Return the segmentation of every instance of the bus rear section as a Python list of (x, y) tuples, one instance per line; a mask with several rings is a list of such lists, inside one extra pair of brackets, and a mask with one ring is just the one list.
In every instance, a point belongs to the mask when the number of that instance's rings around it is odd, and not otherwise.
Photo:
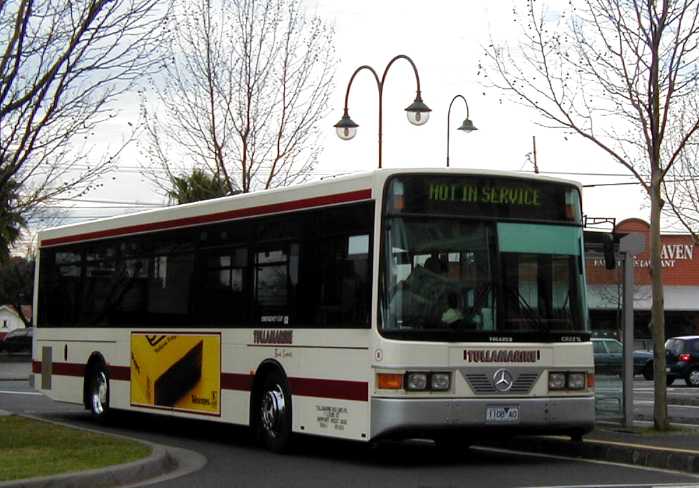
[(384, 194), (380, 257), (378, 332), (373, 349), (372, 437), (431, 437), (438, 439), (475, 437), (501, 433), (563, 433), (578, 437), (592, 429), (594, 420), (594, 367), (587, 317), (579, 188), (570, 183), (482, 174), (474, 175), (416, 174), (395, 176), (388, 180)]

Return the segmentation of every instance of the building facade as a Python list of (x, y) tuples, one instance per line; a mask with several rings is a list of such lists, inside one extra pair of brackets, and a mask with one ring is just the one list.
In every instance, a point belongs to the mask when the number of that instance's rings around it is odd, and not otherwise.
[[(15, 329), (25, 327), (25, 325), (18, 313), (12, 305), (0, 305), (0, 339), (2, 339), (6, 334)], [(23, 312), (28, 319), (31, 320), (31, 306), (23, 306)]]
[[(691, 235), (665, 234), (661, 236), (662, 249), (661, 254), (662, 277), (664, 293), (666, 337), (693, 334), (699, 334), (699, 252)], [(603, 336), (618, 336), (621, 322), (622, 300), (623, 292), (622, 287), (623, 267), (620, 259), (615, 270), (606, 270), (603, 256), (598, 252), (586, 252), (586, 266), (590, 315), (593, 333)], [(651, 337), (650, 324), (650, 311), (652, 303), (650, 260), (648, 249), (649, 237), (649, 224), (643, 220), (634, 218), (622, 221), (615, 227), (615, 234), (642, 233), (646, 238), (646, 250), (634, 258), (634, 332), (636, 341), (642, 346), (648, 346)]]

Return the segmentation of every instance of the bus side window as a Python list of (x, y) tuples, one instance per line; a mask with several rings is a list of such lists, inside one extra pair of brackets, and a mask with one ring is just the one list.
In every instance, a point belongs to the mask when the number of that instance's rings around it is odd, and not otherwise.
[(267, 326), (289, 326), (289, 319), (288, 301), (289, 295), (289, 275), (288, 271), (289, 257), (286, 248), (274, 248), (256, 252), (255, 257), (255, 295), (258, 319), (261, 324)]

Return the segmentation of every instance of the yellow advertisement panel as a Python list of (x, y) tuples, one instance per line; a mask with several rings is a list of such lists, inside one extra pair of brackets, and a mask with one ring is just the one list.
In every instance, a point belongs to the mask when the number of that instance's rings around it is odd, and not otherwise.
[(216, 415), (220, 414), (220, 369), (221, 365), (220, 348), (220, 335), (216, 334), (204, 335), (148, 333), (131, 333), (131, 405), (183, 410)]

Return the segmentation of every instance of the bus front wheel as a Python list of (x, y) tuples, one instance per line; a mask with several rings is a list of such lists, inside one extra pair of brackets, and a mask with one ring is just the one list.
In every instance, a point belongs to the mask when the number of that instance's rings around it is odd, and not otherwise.
[(266, 376), (258, 402), (257, 409), (257, 430), (263, 445), (273, 452), (282, 452), (288, 449), (290, 443), (292, 418), (291, 411), (291, 399), (285, 378), (279, 373), (275, 371)]
[(109, 409), (109, 381), (106, 369), (103, 365), (98, 364), (92, 368), (88, 378), (89, 383), (88, 396), (88, 405), (92, 415), (97, 421), (104, 421), (108, 415)]

